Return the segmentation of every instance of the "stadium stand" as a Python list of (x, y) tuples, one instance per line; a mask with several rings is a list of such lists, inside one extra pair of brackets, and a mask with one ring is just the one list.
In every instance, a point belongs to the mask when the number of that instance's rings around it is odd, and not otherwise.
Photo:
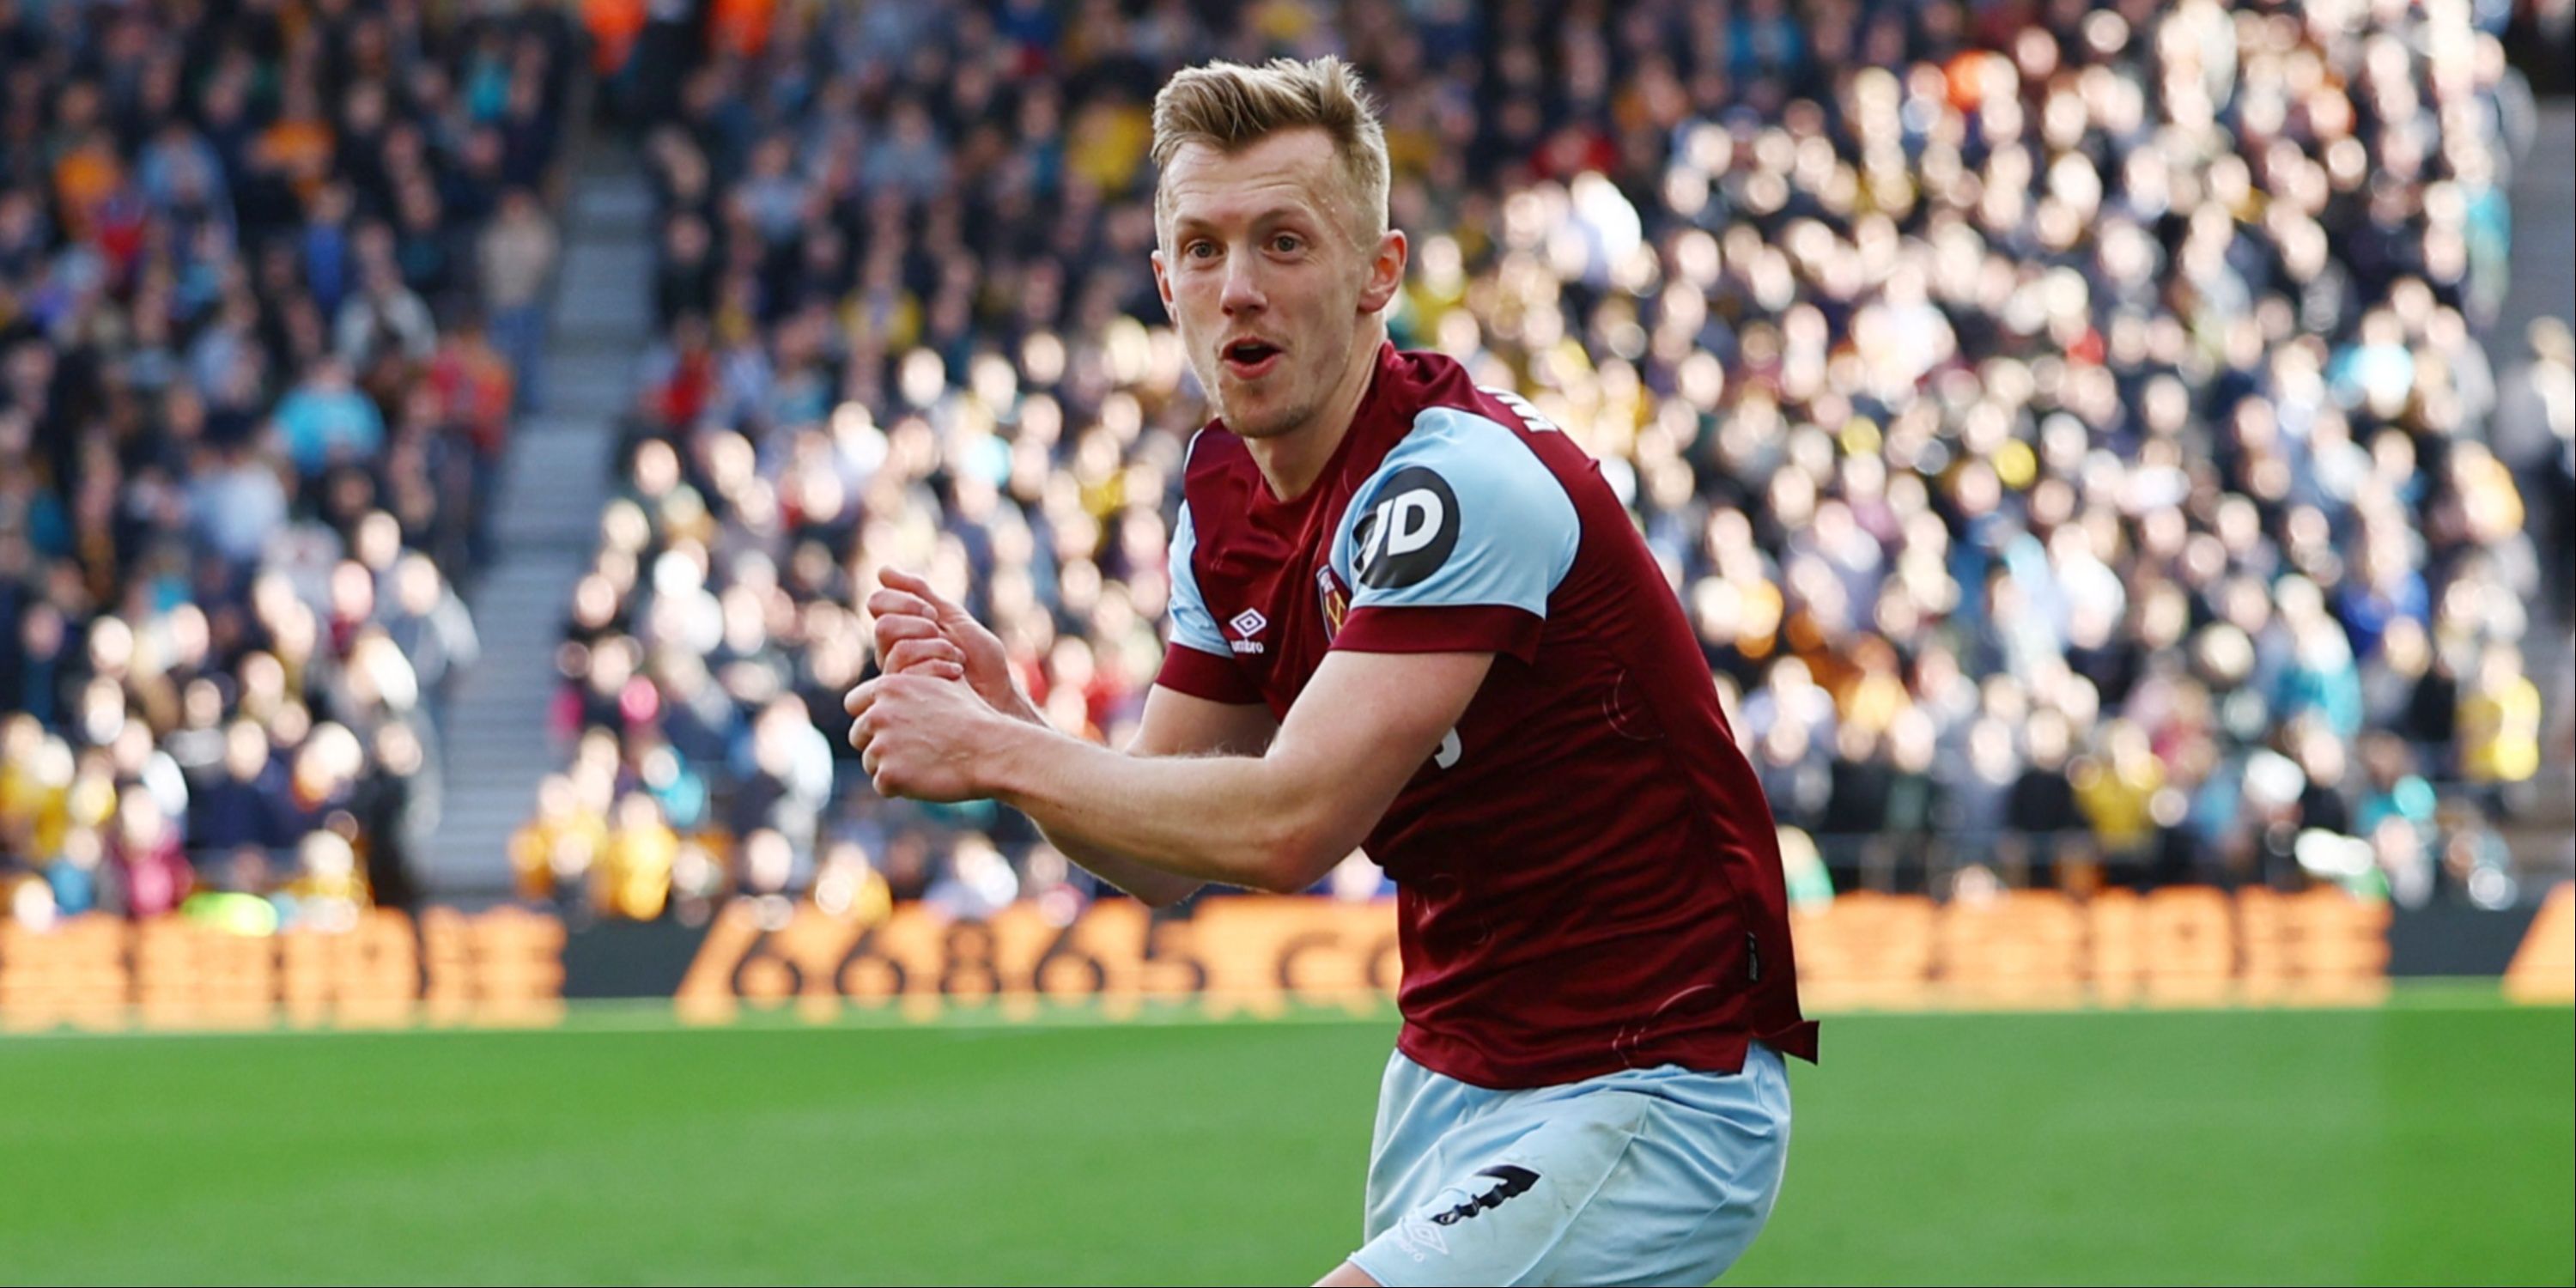
[[(520, 895), (618, 917), (699, 916), (725, 892), (932, 899), (963, 914), (1086, 882), (1008, 810), (884, 803), (855, 771), (838, 695), (873, 672), (855, 602), (883, 563), (919, 568), (993, 624), (1061, 728), (1119, 740), (1159, 663), (1167, 520), (1201, 401), (1151, 290), (1150, 92), (1187, 62), (1344, 52), (1382, 96), (1415, 270), (1391, 326), (1531, 399), (1603, 461), (1702, 632), (1712, 672), (1780, 815), (1800, 890), (2337, 882), (2399, 901), (2514, 898), (2511, 830), (2571, 754), (2567, 705), (2540, 664), (2566, 644), (2576, 358), (2563, 323), (2497, 334), (2513, 281), (2507, 188), (2534, 132), (2524, 43), (2567, 37), (2562, 3), (1745, 0), (1731, 4), (1062, 4), (585, 6), (437, 20), (409, 3), (0, 8), (0, 875), (29, 919), (97, 905), (147, 915), (188, 896), (300, 884), (395, 903), (439, 798), (440, 692), (476, 650), (460, 591), (490, 556), (489, 510), (516, 414), (535, 405), (555, 238), (548, 187), (581, 53), (652, 184), (651, 348), (635, 376), (598, 545), (565, 608), (550, 775), (510, 847)], [(1375, 871), (1353, 862), (1330, 885), (1373, 894)]]
[[(2533, 108), (2497, 37), (2509, 15), (2463, 4), (1744, 4), (1338, 6), (1263, 4), (1219, 24), (1184, 4), (724, 11), (697, 48), (627, 65), (661, 213), (652, 304), (663, 338), (643, 367), (602, 548), (572, 601), (558, 734), (575, 755), (517, 856), (531, 895), (600, 863), (599, 906), (678, 852), (694, 893), (806, 881), (815, 847), (876, 858), (900, 897), (964, 890), (985, 904), (1067, 880), (1063, 864), (1009, 813), (886, 804), (855, 771), (836, 698), (872, 670), (853, 605), (885, 561), (921, 569), (993, 624), (1059, 726), (1116, 741), (1156, 670), (1166, 531), (1183, 445), (1204, 414), (1148, 276), (1150, 87), (1194, 60), (1345, 51), (1386, 100), (1396, 223), (1414, 235), (1414, 276), (1392, 319), (1398, 343), (1443, 349), (1532, 400), (1601, 457), (1688, 605), (1807, 882), (1875, 885), (2338, 882), (2404, 900), (2512, 897), (2498, 821), (2542, 763), (2541, 702), (2520, 650), (2570, 608), (2537, 552), (2563, 545), (2570, 485), (2565, 329), (2535, 329), (2532, 361), (2498, 376), (2480, 343), (2508, 288), (2507, 166), (2527, 148)], [(762, 872), (727, 864), (739, 838), (759, 838)]]
[(520, 398), (536, 381), (535, 302), (553, 252), (546, 204), (579, 29), (553, 11), (468, 13), (410, 3), (30, 4), (0, 0), (0, 885), (9, 915), (36, 925), (96, 908), (138, 917), (257, 906), (262, 924), (343, 917), (368, 901), (408, 907), (420, 892), (413, 857), (440, 808), (440, 697), (478, 648), (460, 593), (483, 551), (487, 495)]

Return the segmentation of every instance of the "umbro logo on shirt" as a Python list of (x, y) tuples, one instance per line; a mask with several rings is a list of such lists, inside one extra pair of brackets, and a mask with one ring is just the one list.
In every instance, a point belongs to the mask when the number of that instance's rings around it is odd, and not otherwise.
[(1258, 609), (1247, 609), (1230, 620), (1228, 624), (1241, 638), (1229, 641), (1230, 648), (1238, 654), (1259, 654), (1264, 652), (1264, 645), (1255, 638), (1268, 624), (1265, 616)]

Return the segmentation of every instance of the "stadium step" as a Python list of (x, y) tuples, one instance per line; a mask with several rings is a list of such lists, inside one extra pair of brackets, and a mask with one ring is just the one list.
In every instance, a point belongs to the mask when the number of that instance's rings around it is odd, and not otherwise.
[[(2542, 315), (2576, 322), (2576, 257), (2567, 252), (2576, 241), (2576, 170), (2566, 160), (2576, 149), (2576, 102), (2544, 102), (2534, 116), (2531, 146), (2513, 167), (2511, 207), (2510, 284), (2498, 321), (2487, 333), (2488, 354), (2498, 376), (2517, 370), (2529, 356), (2528, 327)], [(2576, 875), (2576, 797), (2565, 790), (2576, 768), (2557, 754), (2562, 745), (2555, 736), (2543, 736), (2545, 760), (2535, 780), (2535, 789), (2517, 804), (2517, 816), (2503, 828), (2518, 871), (2546, 879)], [(2576, 692), (2576, 630), (2536, 613), (2523, 649), (2530, 676), (2551, 705)], [(2547, 577), (2565, 576), (2558, 551), (2541, 553)], [(2554, 729), (2560, 716), (2553, 704), (2546, 714), (2544, 729)]]
[(644, 311), (636, 308), (641, 286), (651, 281), (652, 256), (638, 229), (634, 246), (602, 247), (577, 241), (565, 258), (559, 289), (562, 293), (558, 312), (566, 318), (601, 324), (627, 323), (636, 335), (644, 333)]
[(577, 234), (587, 237), (636, 237), (649, 240), (653, 206), (650, 194), (643, 186), (612, 183), (585, 182), (578, 191), (574, 202), (573, 219)]
[(2545, 105), (2535, 114), (2532, 146), (2516, 167), (2512, 179), (2513, 230), (2508, 249), (2511, 283), (2495, 326), (2487, 334), (2488, 353), (2499, 374), (2510, 370), (2528, 356), (2526, 336), (2530, 322), (2544, 315), (2568, 319), (2576, 297), (2576, 258), (2566, 252), (2576, 237), (2576, 169), (2566, 162), (2576, 146), (2576, 104), (2563, 101)]
[[(645, 255), (605, 258), (593, 263), (577, 257), (567, 267), (564, 284), (567, 302), (621, 300), (627, 316), (591, 312), (586, 308), (575, 314), (583, 323), (604, 328), (614, 328), (639, 349), (645, 341), (649, 311), (638, 307), (639, 285), (650, 281), (651, 264)], [(626, 356), (631, 360), (636, 354), (630, 351)]]
[(422, 873), (426, 887), (444, 897), (470, 899), (503, 895), (510, 887), (507, 839), (534, 811), (537, 785), (568, 759), (546, 728), (561, 681), (554, 658), (572, 593), (596, 546), (619, 419), (632, 399), (638, 358), (650, 342), (645, 286), (651, 280), (650, 198), (631, 155), (615, 165), (585, 157), (569, 202), (567, 251), (556, 282), (540, 410), (519, 425), (494, 505), (495, 562), (478, 581), (471, 603), (484, 650), (479, 663), (450, 690), (442, 753), (444, 788), (439, 823)]
[(515, 436), (513, 472), (499, 495), (499, 512), (494, 516), (495, 532), (508, 549), (543, 548), (585, 550), (600, 525), (598, 509), (582, 512), (560, 502), (568, 482), (583, 472), (604, 470), (604, 425), (548, 428)]
[(631, 362), (635, 361), (648, 342), (640, 331), (629, 321), (620, 319), (558, 330), (549, 340), (550, 352), (572, 358), (590, 358), (609, 357)]
[(633, 398), (636, 368), (634, 350), (622, 353), (599, 352), (555, 354), (550, 347), (544, 394), (546, 412), (561, 418), (587, 418), (600, 425), (603, 434)]

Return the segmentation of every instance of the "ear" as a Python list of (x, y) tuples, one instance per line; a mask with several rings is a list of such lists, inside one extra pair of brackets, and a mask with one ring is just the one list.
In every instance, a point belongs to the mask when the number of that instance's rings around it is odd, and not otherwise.
[(1178, 320), (1174, 305), (1174, 296), (1167, 270), (1167, 262), (1163, 251), (1157, 247), (1149, 256), (1157, 292), (1166, 312), (1167, 319), (1177, 326)]
[(1402, 285), (1410, 245), (1402, 230), (1389, 229), (1379, 237), (1369, 265), (1369, 275), (1359, 300), (1360, 311), (1365, 315), (1373, 315), (1386, 308)]

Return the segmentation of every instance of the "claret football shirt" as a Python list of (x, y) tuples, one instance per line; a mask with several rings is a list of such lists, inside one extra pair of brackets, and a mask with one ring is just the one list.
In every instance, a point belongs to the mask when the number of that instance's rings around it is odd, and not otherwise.
[(1157, 683), (1216, 702), (1265, 704), (1282, 719), (1328, 652), (1494, 652), (1495, 665), (1458, 724), (1406, 785), (1365, 842), (1397, 886), (1402, 963), (1400, 1050), (1425, 1067), (1478, 1086), (1525, 1089), (1665, 1063), (1733, 1073), (1755, 1039), (1812, 1061), (1817, 1027), (1801, 1015), (1775, 826), (1754, 773), (1728, 730), (1703, 656), (1663, 575), (1594, 461), (1518, 397), (1479, 388), (1453, 359), (1385, 347), (1351, 428), (1316, 484), (1292, 501), (1274, 497), (1241, 440), (1214, 423), (1192, 441), (1171, 552), (1171, 645)]

